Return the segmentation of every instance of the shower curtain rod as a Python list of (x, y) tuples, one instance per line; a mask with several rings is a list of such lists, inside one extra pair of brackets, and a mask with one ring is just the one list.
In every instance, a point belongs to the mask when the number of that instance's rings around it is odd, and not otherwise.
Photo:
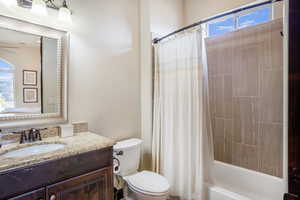
[(258, 7), (265, 5), (270, 4), (277, 2), (284, 1), (282, 0), (270, 0), (263, 2), (256, 4), (255, 4), (241, 8), (218, 15), (207, 19), (203, 20), (200, 21), (187, 26), (180, 29), (171, 33), (160, 38), (157, 38), (153, 39), (153, 42), (154, 44), (158, 43), (163, 40), (173, 35), (181, 32), (186, 30), (200, 25), (216, 19), (224, 17), (230, 15), (238, 13), (246, 10)]

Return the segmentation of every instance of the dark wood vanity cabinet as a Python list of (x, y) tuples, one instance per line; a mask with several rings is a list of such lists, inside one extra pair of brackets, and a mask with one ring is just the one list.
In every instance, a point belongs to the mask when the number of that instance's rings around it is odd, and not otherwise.
[(112, 168), (113, 152), (111, 147), (103, 149), (88, 152), (60, 159), (48, 161), (26, 167), (0, 172), (0, 200), (81, 200), (113, 200), (113, 172)]
[(111, 200), (113, 192), (112, 189), (111, 184), (111, 168), (106, 168), (108, 169), (99, 170), (77, 177), (55, 184), (47, 187), (46, 192), (46, 200)]

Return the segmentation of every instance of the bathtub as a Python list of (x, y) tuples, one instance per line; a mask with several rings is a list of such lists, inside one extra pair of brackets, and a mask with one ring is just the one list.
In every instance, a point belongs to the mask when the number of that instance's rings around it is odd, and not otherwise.
[(216, 161), (214, 161), (211, 170), (211, 174), (213, 181), (213, 185), (207, 185), (207, 200), (283, 200), (283, 195), (287, 189), (287, 181), (284, 179), (268, 175), (254, 171), (231, 165)]
[(249, 198), (242, 196), (236, 193), (234, 193), (232, 192), (219, 187), (213, 186), (208, 188), (208, 199), (211, 200), (250, 200)]

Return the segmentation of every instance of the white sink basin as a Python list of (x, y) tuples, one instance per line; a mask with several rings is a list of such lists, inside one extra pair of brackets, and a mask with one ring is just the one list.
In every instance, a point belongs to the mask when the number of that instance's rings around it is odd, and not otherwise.
[(3, 157), (10, 158), (24, 157), (31, 156), (39, 154), (47, 153), (61, 149), (65, 147), (65, 145), (63, 144), (43, 144), (41, 145), (36, 145), (22, 148), (17, 150), (11, 151), (7, 153), (2, 155)]

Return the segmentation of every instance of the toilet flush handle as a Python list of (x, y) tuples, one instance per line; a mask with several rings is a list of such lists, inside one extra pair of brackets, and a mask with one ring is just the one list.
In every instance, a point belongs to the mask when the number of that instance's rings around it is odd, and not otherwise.
[(119, 151), (115, 151), (116, 155), (119, 156), (123, 155), (125, 153), (121, 150)]

